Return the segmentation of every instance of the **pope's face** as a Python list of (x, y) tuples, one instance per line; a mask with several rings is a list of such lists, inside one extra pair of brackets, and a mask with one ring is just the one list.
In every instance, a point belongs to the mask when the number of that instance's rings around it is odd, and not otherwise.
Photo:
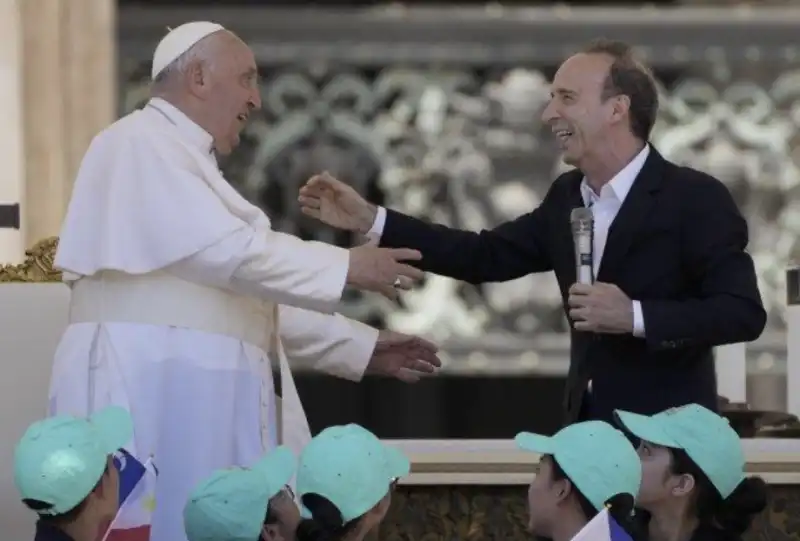
[(258, 85), (258, 74), (254, 55), (248, 46), (232, 33), (227, 32), (220, 37), (221, 42), (218, 54), (209, 72), (209, 84), (206, 96), (206, 103), (209, 108), (210, 130), (214, 140), (215, 149), (219, 155), (227, 155), (239, 144), (240, 134), (252, 112), (260, 108), (261, 102)]

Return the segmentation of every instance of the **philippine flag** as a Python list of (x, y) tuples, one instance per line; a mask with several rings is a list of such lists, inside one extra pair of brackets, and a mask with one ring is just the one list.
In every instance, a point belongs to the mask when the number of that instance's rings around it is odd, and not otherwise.
[(573, 537), (572, 541), (632, 541), (630, 535), (609, 515), (608, 508), (600, 512), (589, 522)]
[(155, 502), (154, 496), (157, 471), (151, 458), (142, 463), (125, 450), (119, 450), (114, 457), (114, 463), (119, 473), (119, 495), (120, 509), (101, 541), (148, 541), (150, 534), (150, 524)]

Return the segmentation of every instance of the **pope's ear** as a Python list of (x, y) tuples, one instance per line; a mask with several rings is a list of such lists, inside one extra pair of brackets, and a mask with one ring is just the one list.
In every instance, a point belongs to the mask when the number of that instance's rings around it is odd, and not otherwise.
[(189, 88), (190, 93), (200, 96), (204, 96), (207, 92), (209, 88), (209, 71), (207, 65), (203, 62), (199, 60), (195, 60), (188, 65), (184, 73), (186, 86)]

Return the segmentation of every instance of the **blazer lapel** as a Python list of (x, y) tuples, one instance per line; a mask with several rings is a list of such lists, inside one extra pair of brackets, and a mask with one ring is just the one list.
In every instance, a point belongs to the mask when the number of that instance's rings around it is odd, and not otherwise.
[(617, 271), (622, 263), (629, 248), (644, 221), (650, 213), (656, 200), (655, 195), (659, 190), (663, 178), (666, 161), (651, 145), (650, 153), (643, 167), (632, 186), (609, 230), (601, 264), (596, 279), (602, 282), (612, 282)]

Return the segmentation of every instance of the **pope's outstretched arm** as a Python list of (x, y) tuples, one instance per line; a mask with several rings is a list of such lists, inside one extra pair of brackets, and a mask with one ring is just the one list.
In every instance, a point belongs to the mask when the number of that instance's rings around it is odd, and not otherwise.
[(413, 255), (408, 250), (391, 252), (375, 247), (345, 249), (319, 242), (311, 242), (273, 230), (265, 215), (239, 195), (223, 178), (209, 156), (200, 156), (175, 138), (162, 135), (151, 122), (144, 122), (134, 114), (117, 122), (94, 139), (82, 162), (63, 227), (55, 263), (63, 271), (80, 276), (91, 276), (101, 271), (116, 271), (135, 275), (167, 270), (173, 265), (191, 258), (198, 258), (191, 267), (197, 282), (213, 285), (235, 286), (239, 290), (272, 302), (325, 312), (334, 311), (346, 285), (386, 293), (397, 276), (416, 276), (417, 270), (399, 261)]
[[(286, 305), (279, 305), (278, 323), (280, 343), (290, 363), (302, 363), (311, 369), (353, 381), (359, 381), (367, 373), (396, 377), (404, 381), (412, 382), (419, 379), (419, 374), (432, 373), (440, 366), (436, 346), (422, 339), (388, 331), (381, 331), (338, 314), (328, 314)], [(227, 252), (226, 247), (220, 243), (169, 267), (171, 273), (183, 279), (244, 294), (252, 291), (255, 286), (242, 275), (241, 268), (233, 274), (235, 279), (226, 279), (228, 262), (224, 257)]]
[(335, 311), (346, 283), (349, 255), (348, 250), (318, 242), (306, 242), (296, 237), (274, 231), (260, 232), (248, 226), (243, 226), (226, 234), (222, 239), (201, 251), (166, 268), (171, 272), (192, 282), (228, 289), (244, 295), (254, 296), (273, 302), (326, 313), (331, 313)]
[(379, 336), (379, 331), (372, 327), (347, 318), (339, 314), (328, 315), (287, 306), (281, 306), (279, 314), (280, 339), (285, 352), (291, 363), (300, 362), (315, 370), (353, 381), (361, 381), (375, 350)]

